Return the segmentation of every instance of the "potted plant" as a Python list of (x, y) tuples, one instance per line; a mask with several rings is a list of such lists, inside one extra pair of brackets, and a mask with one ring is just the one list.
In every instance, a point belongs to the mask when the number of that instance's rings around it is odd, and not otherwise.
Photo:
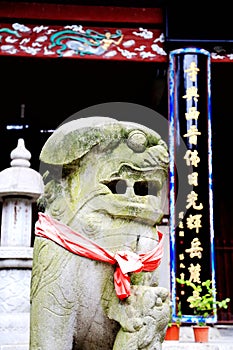
[(227, 298), (220, 301), (216, 299), (217, 292), (215, 287), (212, 286), (212, 281), (208, 279), (208, 280), (204, 281), (201, 283), (194, 283), (188, 280), (184, 280), (176, 277), (177, 283), (184, 284), (192, 288), (192, 294), (187, 299), (188, 304), (189, 302), (189, 307), (194, 310), (194, 315), (198, 316), (197, 319), (197, 325), (193, 326), (194, 334), (194, 338), (196, 342), (207, 342), (209, 337), (209, 326), (207, 323), (207, 319), (211, 316), (217, 312), (217, 310), (222, 308), (227, 309), (230, 298)]
[(172, 314), (172, 309), (170, 306), (170, 317), (167, 328), (165, 336), (165, 340), (179, 340), (180, 332), (180, 327), (182, 320), (182, 313), (181, 308), (181, 304), (179, 301), (178, 306), (178, 310), (176, 319), (173, 319)]

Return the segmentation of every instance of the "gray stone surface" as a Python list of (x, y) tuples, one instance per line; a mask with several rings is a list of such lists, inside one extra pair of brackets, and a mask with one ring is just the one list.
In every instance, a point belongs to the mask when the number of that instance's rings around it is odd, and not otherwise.
[(17, 345), (4, 345), (0, 346), (0, 350), (29, 350), (29, 345), (19, 344)]
[(43, 191), (43, 182), (40, 174), (35, 170), (30, 168), (30, 164), (29, 160), (31, 156), (30, 152), (25, 148), (24, 140), (19, 138), (17, 147), (11, 153), (11, 167), (7, 168), (0, 172), (0, 199), (4, 198), (5, 196), (9, 196), (18, 195), (19, 197), (24, 195), (29, 197), (35, 201), (39, 197)]
[(15, 350), (29, 350), (29, 330), (30, 316), (29, 312), (13, 312), (9, 313), (5, 312), (0, 312), (0, 350), (10, 349)]
[(30, 290), (33, 249), (31, 246), (31, 225), (32, 219), (31, 204), (40, 196), (43, 191), (43, 183), (41, 175), (34, 170), (29, 168), (30, 164), (29, 160), (31, 156), (30, 152), (25, 148), (23, 139), (19, 139), (17, 148), (11, 152), (11, 167), (0, 172), (0, 199), (2, 202), (0, 248), (0, 350), (29, 350), (30, 298)]

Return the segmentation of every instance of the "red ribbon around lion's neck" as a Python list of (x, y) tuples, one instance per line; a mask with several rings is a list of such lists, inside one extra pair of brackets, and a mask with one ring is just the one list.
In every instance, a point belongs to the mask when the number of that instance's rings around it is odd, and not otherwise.
[(163, 242), (164, 240), (162, 232), (158, 232), (159, 242), (154, 249), (142, 254), (137, 254), (128, 250), (112, 253), (106, 250), (94, 242), (71, 229), (71, 228), (46, 214), (40, 212), (38, 215), (38, 220), (35, 225), (35, 235), (52, 240), (61, 246), (73, 253), (87, 258), (109, 263), (116, 266), (114, 274), (114, 284), (116, 293), (119, 299), (127, 298), (130, 294), (130, 276), (127, 274), (131, 272), (150, 271), (155, 270), (160, 264), (163, 253)]

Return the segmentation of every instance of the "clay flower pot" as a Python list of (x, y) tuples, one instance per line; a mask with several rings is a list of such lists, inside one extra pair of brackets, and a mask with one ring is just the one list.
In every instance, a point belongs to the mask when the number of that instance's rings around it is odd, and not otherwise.
[(193, 329), (194, 334), (194, 338), (195, 342), (201, 342), (199, 343), (208, 342), (209, 340), (209, 326), (200, 326), (196, 325), (192, 327)]
[(170, 327), (169, 325), (166, 331), (165, 340), (179, 340), (180, 330), (180, 326), (175, 323), (173, 323)]
[(194, 315), (198, 315), (197, 324), (193, 328), (195, 342), (208, 342), (209, 332), (209, 327), (206, 323), (206, 320), (213, 315), (213, 313), (222, 308), (227, 309), (231, 298), (226, 298), (222, 300), (216, 300), (217, 291), (214, 285), (212, 285), (213, 281), (209, 279), (200, 283), (193, 283), (193, 281), (176, 278), (177, 282), (183, 285), (187, 285), (193, 289), (192, 294), (188, 296), (187, 301), (189, 303), (189, 307), (194, 311)]

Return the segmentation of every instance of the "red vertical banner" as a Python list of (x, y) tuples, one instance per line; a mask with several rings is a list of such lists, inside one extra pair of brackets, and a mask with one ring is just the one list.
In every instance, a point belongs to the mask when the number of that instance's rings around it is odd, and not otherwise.
[[(185, 284), (178, 283), (177, 278), (191, 282), (197, 285), (209, 279), (212, 281), (212, 285), (215, 286), (214, 247), (213, 212), (212, 175), (211, 112), (210, 67), (210, 54), (206, 50), (195, 48), (187, 48), (171, 51), (169, 59), (169, 139), (170, 161), (170, 208), (171, 286), (173, 310), (173, 317), (176, 318), (178, 301), (182, 304), (183, 322), (196, 322), (199, 316), (194, 314), (187, 301), (188, 297), (192, 296), (193, 290)], [(214, 313), (206, 322), (216, 322), (216, 314)]]

